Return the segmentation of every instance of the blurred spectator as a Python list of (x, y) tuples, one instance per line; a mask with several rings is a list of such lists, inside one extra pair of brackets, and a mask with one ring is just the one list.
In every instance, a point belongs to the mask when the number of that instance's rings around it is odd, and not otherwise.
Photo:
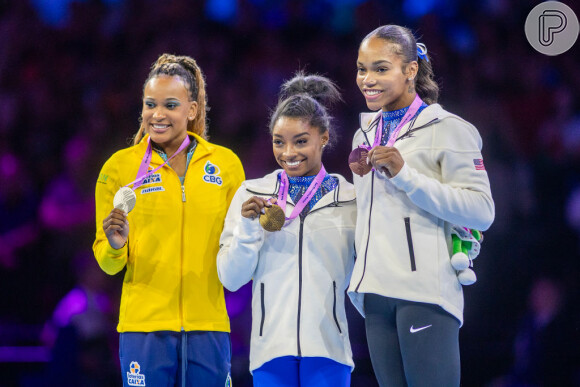
[(39, 208), (39, 219), (47, 235), (47, 247), (52, 251), (59, 252), (56, 258), (68, 262), (77, 252), (85, 250), (87, 246), (91, 245), (95, 225), (94, 178), (95, 180), (93, 159), (94, 148), (90, 143), (90, 139), (85, 132), (80, 132), (68, 140), (63, 148), (62, 153), (63, 168), (46, 187)]
[(580, 384), (580, 333), (575, 325), (578, 317), (578, 310), (577, 305), (567, 303), (565, 290), (562, 284), (558, 280), (547, 277), (540, 277), (534, 280), (529, 294), (527, 311), (520, 322), (514, 342), (513, 353), (513, 365), (509, 374), (492, 382), (488, 387), (561, 386), (574, 386)]
[(115, 333), (116, 318), (119, 307), (112, 301), (118, 298), (113, 296), (115, 281), (102, 272), (96, 264), (90, 250), (79, 254), (74, 260), (74, 272), (78, 282), (59, 302), (54, 311), (50, 320), (45, 324), (41, 337), (44, 344), (51, 348), (51, 357), (43, 383), (48, 386), (81, 386), (85, 387), (108, 386), (120, 384), (117, 350), (117, 337)]
[(38, 229), (36, 220), (38, 200), (37, 194), (29, 172), (17, 153), (13, 153), (9, 151), (4, 152), (0, 151), (0, 183), (2, 187), (0, 191), (0, 212), (2, 219), (0, 226), (0, 268), (13, 269), (20, 264), (17, 258), (18, 250), (29, 245), (38, 238)]

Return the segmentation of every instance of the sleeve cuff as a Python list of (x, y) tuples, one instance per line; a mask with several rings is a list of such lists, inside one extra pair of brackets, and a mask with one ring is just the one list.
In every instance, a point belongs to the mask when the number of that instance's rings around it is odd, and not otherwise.
[(260, 225), (258, 218), (253, 219), (241, 217), (238, 230), (239, 230), (238, 239), (245, 241), (255, 240), (259, 240), (262, 235), (261, 231), (263, 231)]
[(120, 249), (116, 249), (111, 246), (107, 240), (106, 247), (106, 253), (109, 257), (114, 258), (120, 258), (126, 255), (127, 253), (127, 243), (122, 247)]

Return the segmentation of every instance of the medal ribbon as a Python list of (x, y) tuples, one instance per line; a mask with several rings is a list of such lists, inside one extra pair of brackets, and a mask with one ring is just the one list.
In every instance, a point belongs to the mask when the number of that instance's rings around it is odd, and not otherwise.
[[(411, 120), (415, 115), (423, 103), (423, 102), (417, 93), (414, 100), (405, 114), (395, 129), (390, 135), (388, 141), (386, 145), (388, 147), (392, 147), (397, 138), (398, 135), (403, 126)], [(361, 146), (369, 150), (379, 145), (380, 145), (382, 135), (383, 127), (383, 119), (382, 113), (376, 130), (375, 137), (372, 147), (363, 145)]]
[(177, 151), (162, 164), (156, 168), (148, 172), (147, 171), (151, 160), (152, 154), (152, 150), (151, 139), (150, 135), (147, 139), (148, 145), (137, 174), (136, 180), (132, 182), (125, 185), (124, 187), (131, 186), (129, 185), (133, 184), (133, 190), (135, 190), (141, 185), (143, 180), (160, 169), (178, 154), (188, 146), (191, 142), (187, 134)]
[[(326, 175), (325, 167), (321, 164), (321, 168), (320, 170), (304, 194), (295, 206), (290, 216), (285, 218), (287, 220), (291, 220), (296, 218), (302, 211), (316, 193), (318, 189), (321, 185)], [(281, 177), (280, 188), (279, 190), (277, 203), (285, 213), (289, 186), (289, 181), (286, 172), (282, 170)]]

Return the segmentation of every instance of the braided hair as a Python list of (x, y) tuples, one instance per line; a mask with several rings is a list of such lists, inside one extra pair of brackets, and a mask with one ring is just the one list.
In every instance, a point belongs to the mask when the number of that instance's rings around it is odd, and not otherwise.
[[(144, 84), (143, 89), (151, 79), (162, 75), (179, 77), (183, 82), (188, 92), (190, 101), (196, 101), (198, 105), (198, 112), (195, 118), (187, 123), (187, 130), (199, 135), (203, 138), (207, 140), (207, 130), (206, 113), (209, 109), (207, 105), (207, 101), (204, 76), (199, 67), (194, 59), (188, 56), (179, 56), (168, 54), (162, 54), (151, 67), (150, 72)], [(142, 138), (145, 132), (145, 128), (142, 122), (140, 127), (133, 140), (133, 144), (137, 144)]]

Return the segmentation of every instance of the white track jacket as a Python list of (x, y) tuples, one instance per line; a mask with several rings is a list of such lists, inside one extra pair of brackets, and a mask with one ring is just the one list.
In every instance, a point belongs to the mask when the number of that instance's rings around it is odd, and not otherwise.
[[(269, 198), (277, 195), (279, 187), (277, 175), (282, 171), (278, 170), (262, 178), (245, 181), (236, 193), (229, 208), (220, 242), (220, 249), (217, 259), (218, 276), (225, 287), (233, 292), (252, 279), (252, 321), (250, 355), (250, 371), (255, 370), (268, 361), (284, 356), (323, 357), (354, 367), (349, 339), (345, 308), (345, 295), (354, 263), (354, 238), (356, 218), (356, 205), (353, 185), (349, 183), (340, 175), (332, 175), (340, 180), (338, 186), (320, 199), (303, 220), (298, 217), (286, 224), (280, 232), (268, 232), (262, 229), (257, 218), (252, 220), (241, 216), (241, 205), (252, 196)], [(286, 215), (290, 214), (295, 205), (288, 196)]]
[[(463, 298), (462, 287), (450, 262), (452, 249), (450, 227), (454, 224), (483, 231), (489, 228), (494, 218), (495, 211), (488, 178), (481, 155), (482, 140), (475, 127), (461, 118), (444, 110), (438, 103), (427, 107), (413, 120), (402, 128), (394, 145), (400, 152), (405, 162), (403, 167), (395, 177), (389, 178), (382, 172), (373, 171), (362, 177), (354, 175), (358, 212), (356, 234), (357, 259), (348, 292), (353, 303), (364, 317), (363, 302), (365, 293), (372, 293), (388, 297), (439, 305), (463, 323)], [(360, 119), (361, 127), (354, 136), (353, 147), (373, 141), (379, 115), (375, 113), (362, 113)]]

